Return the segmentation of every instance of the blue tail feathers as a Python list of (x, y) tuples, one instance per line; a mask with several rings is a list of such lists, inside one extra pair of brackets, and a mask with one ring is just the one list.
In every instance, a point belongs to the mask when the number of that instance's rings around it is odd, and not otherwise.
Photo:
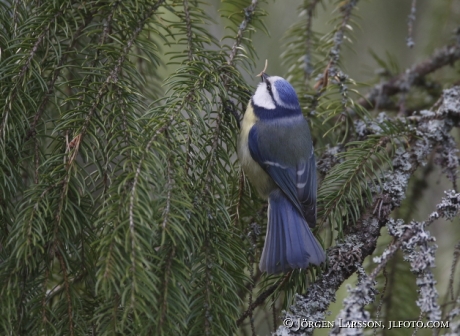
[(271, 274), (285, 272), (292, 269), (301, 268), (306, 268), (310, 263), (318, 265), (325, 261), (325, 253), (311, 231), (305, 219), (293, 205), (280, 189), (271, 192), (269, 196), (268, 221), (266, 237), (261, 259), (259, 266), (260, 270)]

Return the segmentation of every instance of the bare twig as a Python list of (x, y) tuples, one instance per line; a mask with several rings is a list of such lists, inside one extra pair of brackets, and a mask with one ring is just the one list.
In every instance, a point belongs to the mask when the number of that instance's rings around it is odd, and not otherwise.
[(406, 92), (410, 89), (412, 85), (416, 85), (427, 75), (447, 65), (453, 65), (456, 61), (460, 59), (460, 45), (452, 45), (436, 50), (430, 58), (420, 63), (415, 65), (409, 69), (385, 82), (377, 84), (366, 96), (358, 101), (359, 104), (367, 109), (370, 109), (376, 106), (381, 108), (385, 108), (389, 101), (389, 97), (402, 92)]

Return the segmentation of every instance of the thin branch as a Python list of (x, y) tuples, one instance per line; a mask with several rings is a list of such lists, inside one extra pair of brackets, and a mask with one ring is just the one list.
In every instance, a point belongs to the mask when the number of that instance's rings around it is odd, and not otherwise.
[(92, 20), (97, 11), (93, 11), (87, 15), (84, 21), (77, 29), (73, 35), (70, 43), (67, 49), (63, 54), (60, 59), (53, 72), (51, 78), (47, 84), (48, 89), (43, 99), (38, 108), (33, 121), (27, 133), (25, 140), (28, 140), (35, 132), (36, 126), (43, 113), (50, 98), (54, 91), (54, 87), (57, 80), (62, 69), (64, 69), (63, 65), (66, 61), (68, 57), (71, 53), (70, 52), (74, 47), (76, 42), (84, 29)]
[[(254, 277), (254, 266), (257, 243), (258, 230), (256, 229), (256, 225), (255, 223), (250, 226), (249, 230), (250, 240), (250, 252), (249, 261), (250, 265), (249, 269), (250, 275), (251, 280), (249, 290), (249, 298), (248, 302), (250, 307), (253, 303), (253, 293), (255, 285), (255, 281), (253, 281)], [(256, 335), (253, 317), (253, 311), (250, 311), (249, 316), (252, 336)]]
[(170, 280), (171, 265), (174, 257), (175, 252), (175, 248), (173, 245), (167, 259), (165, 274), (164, 279), (164, 288), (163, 295), (162, 293), (163, 298), (161, 306), (161, 313), (160, 320), (158, 326), (158, 334), (161, 334), (161, 329), (166, 318), (168, 304), (167, 306), (168, 285)]
[(377, 84), (364, 98), (359, 99), (358, 103), (366, 109), (370, 109), (376, 107), (385, 108), (389, 102), (389, 97), (397, 94), (401, 92), (406, 92), (410, 89), (412, 85), (416, 85), (422, 81), (425, 76), (447, 65), (453, 65), (456, 61), (460, 59), (460, 45), (452, 45), (436, 50), (430, 58), (420, 63), (415, 65), (409, 69), (385, 82)]
[(171, 157), (168, 157), (167, 162), (167, 175), (166, 173), (167, 179), (166, 187), (167, 193), (166, 206), (163, 212), (163, 217), (164, 217), (162, 225), (163, 229), (166, 229), (167, 224), (169, 217), (171, 203), (172, 185), (172, 172)]
[(330, 59), (329, 67), (328, 71), (330, 78), (336, 75), (337, 71), (336, 67), (338, 64), (340, 56), (340, 52), (341, 46), (343, 42), (345, 30), (351, 17), (352, 12), (358, 1), (359, 0), (348, 0), (347, 3), (340, 6), (340, 10), (342, 13), (342, 21), (339, 28), (336, 32), (334, 36), (334, 44), (329, 53)]
[(258, 0), (252, 0), (251, 5), (247, 7), (244, 9), (245, 17), (241, 24), (240, 24), (238, 32), (230, 54), (229, 57), (228, 64), (232, 66), (234, 62), (235, 57), (237, 56), (238, 50), (241, 44), (244, 32), (251, 21), (254, 15), (257, 6)]
[[(84, 269), (80, 274), (71, 279), (68, 279), (68, 284), (67, 283), (63, 284), (59, 284), (50, 290), (46, 291), (46, 294), (43, 299), (44, 300), (43, 302), (49, 301), (50, 300), (65, 289), (66, 289), (66, 285), (71, 284), (74, 284), (78, 282), (83, 279), (83, 278), (87, 273)], [(47, 272), (49, 273), (48, 269)]]
[(417, 0), (412, 0), (411, 9), (410, 13), (408, 17), (408, 35), (406, 41), (407, 45), (409, 48), (413, 48), (415, 44), (414, 40), (413, 39), (413, 27), (416, 17), (416, 4)]
[(210, 193), (210, 189), (209, 187), (211, 180), (212, 176), (211, 172), (213, 168), (216, 161), (216, 152), (219, 139), (220, 130), (222, 119), (222, 117), (223, 113), (218, 113), (217, 116), (216, 121), (216, 125), (214, 131), (212, 144), (211, 149), (209, 153), (210, 157), (209, 163), (207, 167), (206, 177), (204, 178), (205, 184), (204, 192)]
[[(322, 78), (313, 86), (316, 91), (311, 107), (314, 111), (319, 101), (319, 100), (323, 93), (323, 89), (328, 86), (329, 78), (335, 78), (340, 72), (337, 68), (338, 63), (339, 63), (341, 46), (344, 39), (345, 30), (347, 27), (353, 10), (359, 0), (349, 0), (340, 5), (339, 9), (342, 13), (342, 21), (333, 38), (334, 42), (332, 47), (329, 52), (329, 57), (330, 59), (323, 73)], [(343, 83), (347, 77), (342, 75), (338, 77), (341, 95), (345, 93), (344, 88), (346, 87)]]
[(34, 183), (37, 184), (38, 184), (39, 180), (39, 175), (40, 153), (39, 142), (37, 138), (35, 136), (34, 138), (34, 162), (35, 166)]
[(13, 3), (13, 14), (12, 18), (13, 26), (13, 37), (16, 37), (17, 33), (18, 21), (18, 6), (21, 1), (19, 0), (14, 0)]
[[(99, 42), (99, 46), (102, 46), (105, 42), (111, 30), (111, 26), (115, 12), (116, 12), (121, 1), (122, 0), (117, 0), (112, 6), (112, 8), (105, 22), (104, 23), (103, 34), (102, 32), (101, 37)], [(98, 56), (99, 51), (98, 49), (95, 55)], [(96, 57), (96, 61), (97, 59), (97, 57)], [(94, 65), (96, 64), (95, 62)]]
[(41, 302), (42, 312), (42, 318), (41, 320), (42, 324), (45, 324), (48, 320), (46, 313), (47, 309), (46, 311), (47, 292), (46, 290), (48, 283), (50, 272), (48, 267), (46, 267), (45, 276), (44, 275), (43, 292), (44, 292), (43, 297)]
[[(380, 320), (380, 316), (383, 305), (386, 292), (388, 283), (388, 278), (386, 268), (385, 266), (383, 269), (384, 284), (383, 288), (380, 293), (380, 301), (377, 308), (376, 313), (376, 320)], [(377, 327), (374, 327), (374, 329), (373, 336), (376, 336), (377, 334)]]
[[(193, 38), (192, 25), (188, 0), (184, 0), (183, 3), (184, 8), (186, 29), (187, 37), (187, 45), (188, 61), (191, 62), (193, 61)], [(186, 149), (185, 172), (187, 176), (190, 168), (192, 145), (192, 128), (194, 124), (193, 118), (187, 118), (188, 125), (188, 130), (186, 144)], [(193, 95), (188, 95), (188, 101)], [(191, 91), (194, 92), (194, 90)]]
[(268, 297), (276, 291), (276, 289), (283, 285), (291, 275), (291, 271), (284, 276), (284, 277), (280, 279), (266, 290), (259, 295), (256, 299), (248, 308), (238, 319), (236, 322), (237, 326), (239, 327), (244, 320), (249, 316), (251, 315), (254, 310), (254, 309), (263, 304)]
[(60, 252), (56, 253), (58, 258), (60, 262), (61, 269), (63, 273), (65, 288), (67, 300), (68, 307), (68, 311), (69, 325), (70, 335), (72, 336), (74, 335), (73, 316), (72, 304), (70, 292), (69, 281), (67, 274), (67, 271), (64, 260)]
[(240, 208), (242, 199), (244, 192), (244, 175), (242, 170), (240, 170), (239, 175), (238, 192), (237, 201), (235, 207), (235, 214), (236, 212), (235, 220), (235, 224), (240, 222)]
[[(450, 272), (448, 285), (446, 289), (445, 297), (444, 301), (448, 303), (449, 296), (451, 301), (455, 302), (454, 288), (453, 287), (456, 269), (457, 267), (460, 255), (460, 242), (458, 242), (455, 247), (454, 250), (452, 263)], [(445, 309), (447, 308), (447, 304), (443, 304), (445, 305), (442, 305), (442, 315), (444, 318), (445, 314)]]
[(193, 60), (193, 48), (192, 31), (192, 27), (189, 7), (188, 0), (184, 0), (183, 2), (185, 17), (186, 28), (187, 34), (187, 44), (188, 60), (191, 61)]
[(17, 93), (17, 89), (19, 84), (23, 78), (40, 46), (45, 36), (49, 31), (51, 27), (51, 22), (54, 22), (57, 18), (63, 14), (64, 9), (62, 9), (57, 12), (49, 22), (47, 26), (41, 33), (38, 37), (36, 41), (29, 54), (29, 56), (18, 75), (15, 78), (15, 84), (12, 91), (10, 95), (9, 104), (8, 101), (5, 105), (5, 109), (3, 113), (3, 117), (2, 122), (0, 126), (0, 140), (3, 136), (4, 128), (5, 128), (8, 117), (9, 112), (11, 112), (12, 104), (13, 101), (16, 97)]
[(166, 0), (160, 0), (156, 2), (144, 16), (144, 17), (139, 23), (139, 24), (133, 32), (131, 38), (129, 39), (124, 47), (122, 52), (116, 63), (115, 67), (112, 70), (102, 86), (99, 90), (97, 95), (94, 101), (92, 106), (89, 111), (84, 124), (81, 131), (82, 136), (85, 134), (91, 118), (98, 106), (101, 99), (107, 92), (107, 88), (110, 83), (114, 83), (118, 82), (118, 76), (121, 71), (123, 62), (124, 62), (134, 42), (142, 30), (147, 21)]
[[(136, 238), (135, 234), (134, 211), (134, 202), (136, 190), (137, 185), (141, 171), (141, 167), (145, 159), (146, 155), (154, 141), (156, 140), (158, 136), (165, 132), (174, 119), (172, 114), (168, 121), (160, 128), (159, 128), (148, 142), (143, 155), (138, 164), (132, 186), (130, 198), (129, 213), (129, 227), (131, 239), (131, 259), (132, 265), (131, 270), (134, 274), (136, 268), (135, 261)], [(134, 295), (130, 299), (135, 300)]]
[(313, 14), (317, 5), (320, 1), (321, 0), (312, 0), (308, 5), (307, 9), (307, 13), (306, 36), (306, 44), (305, 65), (304, 70), (305, 80), (306, 82), (310, 80), (310, 76), (313, 70), (312, 68), (311, 61), (311, 46), (312, 32), (312, 28)]
[[(172, 124), (176, 116), (176, 113), (171, 113), (169, 118), (162, 127), (159, 128), (153, 135), (148, 142), (141, 158), (139, 161), (134, 178), (132, 183), (130, 200), (129, 213), (129, 218), (130, 228), (134, 228), (134, 201), (136, 190), (137, 185), (141, 171), (141, 168), (146, 156), (146, 154), (149, 150), (154, 141), (162, 134), (166, 132), (171, 124)], [(187, 102), (189, 102), (195, 93), (195, 90), (191, 90), (183, 100), (176, 112), (179, 113), (184, 107)]]
[[(122, 129), (124, 137), (125, 143), (128, 147), (129, 141), (132, 137), (130, 133), (129, 135), (128, 128), (128, 121), (125, 101), (123, 100), (122, 95), (122, 91), (120, 87), (117, 90), (118, 100), (119, 100), (122, 124)], [(129, 154), (129, 158), (132, 159), (132, 153), (130, 150)]]
[[(208, 267), (205, 267), (205, 288), (204, 301), (203, 307), (205, 310), (205, 314), (204, 327), (205, 335), (210, 335), (211, 326), (211, 322), (208, 316), (213, 316), (210, 312), (212, 306), (211, 297), (211, 290), (212, 284), (211, 286), (212, 281), (210, 272), (212, 268)], [(210, 252), (209, 242), (210, 240), (209, 232), (206, 232), (205, 240), (204, 244), (205, 254), (205, 260), (204, 265), (209, 265), (210, 261), (208, 259), (211, 253)]]

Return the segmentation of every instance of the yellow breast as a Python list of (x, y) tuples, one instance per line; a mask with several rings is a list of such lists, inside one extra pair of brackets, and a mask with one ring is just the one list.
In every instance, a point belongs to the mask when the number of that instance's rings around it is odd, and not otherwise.
[(269, 193), (277, 186), (267, 173), (263, 170), (259, 164), (252, 159), (248, 145), (248, 138), (250, 130), (258, 120), (258, 119), (254, 112), (250, 102), (249, 103), (244, 115), (238, 140), (238, 157), (243, 170), (246, 175), (262, 197), (267, 198)]

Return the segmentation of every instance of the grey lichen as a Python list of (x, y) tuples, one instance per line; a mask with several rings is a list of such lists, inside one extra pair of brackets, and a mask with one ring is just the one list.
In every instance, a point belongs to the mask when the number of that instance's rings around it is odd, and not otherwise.
[[(410, 262), (411, 270), (416, 276), (416, 283), (418, 287), (419, 296), (416, 303), (420, 308), (422, 313), (427, 315), (431, 321), (438, 321), (441, 317), (441, 310), (437, 302), (438, 296), (435, 279), (431, 270), (435, 265), (435, 253), (438, 245), (434, 244), (435, 239), (426, 228), (427, 223), (413, 221), (408, 225), (404, 224), (401, 220), (391, 220), (387, 225), (389, 233), (397, 239), (402, 239), (401, 248), (404, 254), (404, 260)], [(405, 235), (410, 237), (405, 239)]]
[(456, 183), (457, 179), (459, 162), (458, 154), (459, 150), (457, 149), (455, 141), (452, 136), (448, 135), (447, 136), (442, 146), (438, 148), (435, 163), (442, 167), (442, 171), (451, 181), (453, 183), (454, 189), (457, 189)]
[(362, 140), (366, 138), (369, 134), (381, 134), (383, 130), (382, 125), (383, 123), (389, 120), (389, 118), (385, 112), (380, 112), (376, 118), (367, 118), (355, 120), (354, 123), (355, 129), (358, 139)]
[(453, 218), (457, 216), (460, 208), (460, 193), (455, 193), (454, 189), (453, 190), (445, 191), (446, 197), (443, 197), (441, 203), (437, 205), (437, 209), (440, 214), (437, 215), (440, 215), (448, 220), (452, 220)]
[(317, 170), (323, 175), (327, 174), (333, 166), (340, 162), (341, 162), (341, 160), (338, 155), (340, 153), (344, 151), (345, 149), (343, 145), (336, 145), (338, 146), (330, 147), (328, 146), (323, 154), (320, 158), (317, 163)]

